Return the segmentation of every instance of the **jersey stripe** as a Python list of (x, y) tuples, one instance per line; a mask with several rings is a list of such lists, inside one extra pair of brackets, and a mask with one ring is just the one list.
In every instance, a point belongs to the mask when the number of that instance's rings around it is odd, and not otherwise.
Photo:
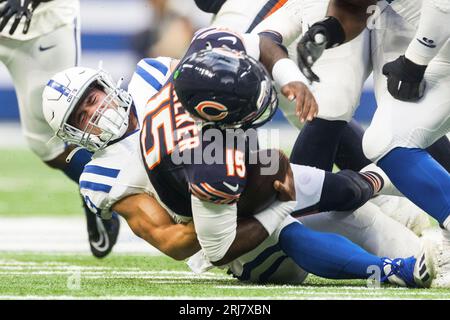
[(164, 77), (167, 73), (168, 69), (169, 68), (159, 61), (158, 60), (149, 58), (146, 58), (142, 60), (150, 66), (156, 69), (160, 72), (161, 72)]
[(268, 281), (270, 277), (271, 276), (276, 272), (279, 267), (288, 257), (289, 256), (284, 255), (276, 259), (276, 261), (265, 271), (259, 276), (259, 281), (262, 283), (264, 283)]
[(278, 251), (281, 250), (278, 244), (275, 245), (270, 247), (261, 252), (255, 259), (245, 264), (244, 263), (242, 275), (237, 278), (240, 280), (245, 280), (243, 281), (250, 279), (251, 273), (252, 271), (263, 263), (273, 254)]
[(239, 199), (240, 195), (241, 194), (229, 194), (221, 191), (213, 187), (207, 183), (201, 183), (200, 186), (206, 191), (210, 194), (214, 195), (214, 196), (228, 200), (237, 199), (235, 200)]
[(138, 65), (136, 69), (136, 73), (148, 83), (156, 90), (158, 91), (162, 88), (162, 84), (152, 75), (147, 71), (145, 69)]
[(247, 29), (246, 33), (250, 33), (258, 24), (266, 18), (284, 5), (287, 1), (288, 0), (269, 0), (258, 13), (248, 29)]
[(104, 184), (87, 181), (81, 181), (80, 184), (80, 189), (86, 189), (94, 191), (98, 191), (108, 193), (112, 188), (112, 186)]
[(115, 178), (117, 177), (120, 171), (120, 170), (109, 168), (99, 166), (95, 165), (88, 165), (84, 167), (83, 173), (90, 173), (94, 174), (108, 177)]

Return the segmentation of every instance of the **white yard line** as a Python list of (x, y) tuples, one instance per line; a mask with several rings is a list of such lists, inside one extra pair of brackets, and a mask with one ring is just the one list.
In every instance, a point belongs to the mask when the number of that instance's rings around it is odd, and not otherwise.
[(266, 297), (244, 296), (239, 297), (231, 296), (215, 296), (211, 297), (207, 296), (152, 296), (151, 295), (145, 296), (76, 296), (60, 295), (62, 296), (55, 295), (51, 296), (43, 295), (45, 296), (33, 295), (22, 296), (18, 295), (0, 295), (0, 300), (4, 300), (8, 299), (15, 300), (206, 300), (204, 299), (213, 300), (270, 300), (281, 299), (277, 296)]
[[(36, 217), (30, 218), (26, 217), (22, 218), (0, 217), (0, 258), (2, 251), (15, 251), (54, 252), (79, 253), (83, 252), (90, 253), (87, 237), (86, 223), (84, 215), (79, 217)], [(134, 235), (124, 220), (121, 220), (121, 228), (118, 240), (113, 250), (115, 253), (143, 253), (151, 255), (161, 255), (159, 251)]]

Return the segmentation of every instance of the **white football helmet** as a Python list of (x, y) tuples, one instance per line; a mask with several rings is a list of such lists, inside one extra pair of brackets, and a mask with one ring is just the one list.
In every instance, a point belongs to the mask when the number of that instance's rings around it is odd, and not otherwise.
[[(43, 112), (46, 120), (54, 131), (56, 136), (66, 142), (78, 145), (87, 149), (92, 152), (105, 148), (110, 141), (120, 138), (126, 131), (128, 127), (129, 117), (132, 101), (131, 95), (120, 87), (120, 82), (114, 84), (109, 74), (102, 70), (95, 70), (90, 68), (80, 67), (73, 67), (58, 73), (51, 78), (47, 84), (43, 92)], [(93, 85), (99, 86), (106, 94), (106, 96), (88, 122), (85, 128), (77, 128), (68, 123), (70, 116), (81, 101), (93, 87)]]

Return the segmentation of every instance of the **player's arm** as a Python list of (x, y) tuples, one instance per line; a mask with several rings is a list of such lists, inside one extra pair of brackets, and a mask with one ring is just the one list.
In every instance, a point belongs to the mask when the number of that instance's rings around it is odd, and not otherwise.
[(423, 2), (419, 26), (415, 36), (404, 54), (395, 60), (384, 65), (383, 69), (383, 73), (387, 78), (387, 87), (392, 96), (403, 101), (417, 101), (424, 95), (425, 89), (425, 85), (424, 76), (427, 66), (443, 46), (449, 40), (450, 34), (450, 29), (448, 25), (450, 22), (450, 0), (429, 0)]
[(269, 31), (265, 31), (258, 34), (259, 40), (259, 59), (271, 74), (276, 83), (280, 88), (282, 94), (291, 101), (296, 100), (296, 114), (299, 118), (301, 122), (310, 121), (318, 115), (318, 106), (313, 95), (309, 89), (305, 84), (307, 81), (293, 61), (288, 58), (288, 54), (286, 49), (282, 44), (282, 38), (280, 34), (274, 33)]
[(125, 218), (132, 231), (138, 236), (165, 254), (177, 260), (183, 260), (197, 252), (200, 248), (196, 235), (193, 223), (183, 224), (176, 224), (171, 218), (164, 208), (160, 206), (154, 198), (147, 194), (142, 193), (123, 198), (112, 206), (112, 210), (118, 213)]
[(322, 54), (325, 49), (332, 48), (340, 45), (353, 39), (361, 33), (367, 25), (367, 20), (371, 11), (368, 7), (376, 4), (377, 0), (331, 0), (329, 4), (328, 10), (326, 18), (312, 25), (307, 32), (305, 32), (297, 46), (298, 63), (301, 70), (306, 77), (311, 81), (319, 81), (318, 77), (312, 70), (312, 66)]
[(198, 239), (205, 254), (212, 264), (218, 266), (226, 264), (257, 247), (261, 243), (276, 230), (286, 217), (292, 212), (293, 206), (293, 202), (281, 202), (277, 201), (268, 208), (257, 214), (252, 217), (240, 218), (237, 217), (237, 204), (219, 204), (208, 201), (201, 200), (192, 195), (192, 209), (196, 232)]

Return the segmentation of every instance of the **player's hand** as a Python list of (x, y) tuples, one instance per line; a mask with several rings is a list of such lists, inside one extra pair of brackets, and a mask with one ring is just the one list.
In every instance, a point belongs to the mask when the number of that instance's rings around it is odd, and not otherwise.
[(388, 90), (393, 97), (399, 100), (410, 102), (417, 101), (424, 96), (425, 86), (424, 74), (427, 66), (419, 65), (416, 64), (402, 55), (395, 60), (384, 65), (382, 71), (385, 76), (387, 76), (387, 84)]
[(293, 81), (295, 82), (290, 82), (281, 88), (281, 92), (285, 97), (291, 101), (296, 100), (296, 114), (301, 122), (314, 120), (312, 119), (317, 116), (318, 112), (318, 106), (315, 99), (313, 95), (306, 85), (299, 81)]
[(319, 59), (326, 47), (326, 37), (320, 28), (312, 26), (303, 36), (297, 45), (297, 59), (298, 65), (301, 71), (304, 75), (311, 83), (315, 81), (318, 82), (320, 81), (319, 77), (312, 71), (312, 67), (315, 62)]
[(275, 180), (273, 185), (275, 190), (278, 192), (277, 199), (284, 202), (288, 201), (292, 201), (296, 200), (296, 197), (294, 179), (292, 170), (290, 166), (289, 165), (288, 168), (284, 181)]
[(13, 16), (14, 20), (9, 32), (10, 35), (13, 35), (22, 19), (24, 18), (25, 22), (24, 27), (22, 31), (24, 35), (28, 32), (32, 17), (34, 11), (38, 5), (42, 2), (48, 2), (52, 0), (0, 0), (0, 3), (6, 2), (0, 12), (0, 32), (2, 32), (5, 27)]

